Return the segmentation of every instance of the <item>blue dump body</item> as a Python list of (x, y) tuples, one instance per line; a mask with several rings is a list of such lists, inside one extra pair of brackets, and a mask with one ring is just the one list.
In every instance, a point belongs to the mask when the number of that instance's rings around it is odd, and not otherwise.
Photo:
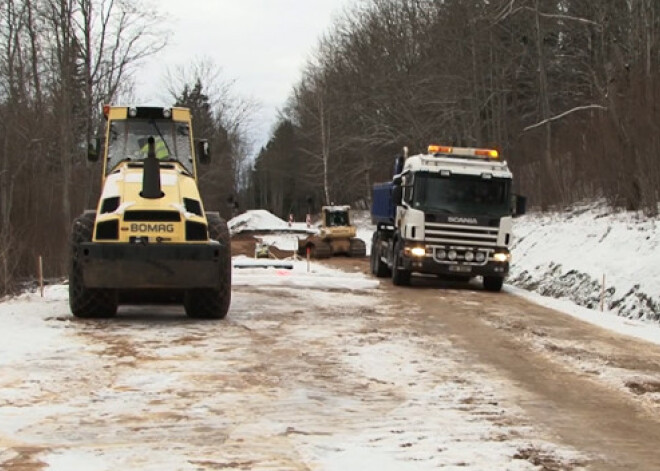
[(373, 188), (372, 209), (371, 207), (372, 223), (375, 224), (381, 224), (394, 225), (395, 215), (395, 207), (393, 203), (392, 193), (394, 186), (394, 182), (387, 182), (385, 183), (375, 184)]

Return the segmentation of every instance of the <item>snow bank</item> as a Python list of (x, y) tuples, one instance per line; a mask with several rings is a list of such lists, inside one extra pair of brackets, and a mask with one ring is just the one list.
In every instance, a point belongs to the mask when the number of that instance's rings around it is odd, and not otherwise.
[(228, 226), (231, 233), (239, 233), (245, 231), (270, 231), (285, 230), (289, 228), (288, 223), (266, 210), (250, 210), (228, 221)]
[(527, 215), (516, 220), (514, 229), (513, 260), (508, 283), (547, 296), (567, 298), (579, 305), (594, 309), (599, 308), (603, 276), (605, 276), (605, 308), (618, 315), (638, 319), (660, 321), (660, 224), (657, 219), (648, 218), (637, 212), (616, 212), (602, 204), (595, 203), (573, 208), (565, 212), (559, 212)]
[[(2, 303), (2, 328), (0, 332), (0, 368), (15, 362), (24, 362), (30, 360), (32, 356), (46, 352), (59, 352), (67, 342), (63, 329), (54, 329), (44, 324), (44, 319), (61, 315), (62, 302), (68, 300), (68, 285), (55, 285), (45, 287), (43, 299), (38, 293), (26, 293)], [(38, 315), (34, 315), (35, 311)]]
[(293, 222), (291, 225), (287, 222), (266, 210), (250, 210), (228, 221), (228, 225), (230, 233), (235, 234), (246, 231), (265, 232), (275, 232), (316, 233), (318, 229), (314, 226), (308, 227), (305, 222)]

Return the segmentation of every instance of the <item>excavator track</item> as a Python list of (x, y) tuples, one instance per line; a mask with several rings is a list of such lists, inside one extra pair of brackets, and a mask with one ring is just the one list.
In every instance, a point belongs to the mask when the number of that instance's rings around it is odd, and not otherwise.
[(329, 258), (333, 255), (333, 253), (331, 245), (323, 241), (319, 241), (314, 243), (311, 247), (311, 257), (316, 259), (320, 259)]
[(351, 239), (350, 243), (349, 256), (352, 257), (366, 257), (366, 243), (361, 239), (355, 238)]

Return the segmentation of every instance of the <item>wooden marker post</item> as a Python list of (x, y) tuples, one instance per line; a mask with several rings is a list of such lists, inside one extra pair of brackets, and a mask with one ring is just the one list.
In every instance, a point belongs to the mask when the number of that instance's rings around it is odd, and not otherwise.
[(309, 274), (310, 270), (310, 266), (311, 252), (311, 247), (309, 246), (308, 245), (306, 249), (307, 267), (307, 271)]
[(43, 257), (40, 255), (38, 258), (38, 274), (40, 290), (40, 294), (43, 299), (44, 296), (44, 289), (43, 268)]

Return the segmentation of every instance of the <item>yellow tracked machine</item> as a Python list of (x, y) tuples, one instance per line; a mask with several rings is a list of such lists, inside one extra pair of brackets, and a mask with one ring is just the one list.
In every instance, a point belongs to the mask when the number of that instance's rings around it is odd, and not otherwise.
[(314, 234), (299, 242), (298, 254), (304, 257), (309, 249), (310, 257), (319, 259), (331, 257), (335, 255), (347, 255), (353, 257), (364, 257), (366, 254), (366, 246), (363, 240), (356, 237), (357, 230), (355, 226), (351, 224), (350, 210), (350, 206), (323, 206), (321, 212), (322, 220), (320, 229), (318, 234)]

